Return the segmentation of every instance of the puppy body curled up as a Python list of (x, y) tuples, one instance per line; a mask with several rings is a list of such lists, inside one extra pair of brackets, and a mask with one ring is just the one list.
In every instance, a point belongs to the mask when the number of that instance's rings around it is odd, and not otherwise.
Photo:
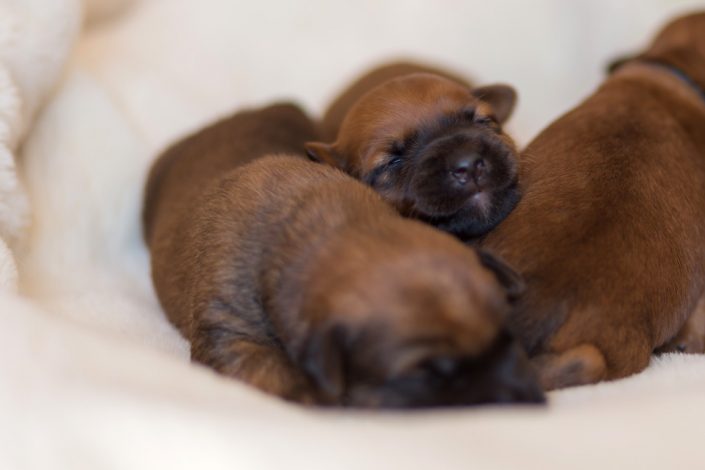
[(401, 218), (376, 193), (338, 170), (310, 162), (296, 153), (313, 134), (313, 124), (293, 105), (275, 105), (257, 111), (243, 112), (210, 127), (172, 147), (156, 163), (149, 178), (145, 214), (146, 237), (152, 254), (152, 274), (158, 296), (169, 318), (192, 343), (192, 359), (274, 394), (297, 402), (364, 407), (411, 407), (518, 401), (537, 402), (543, 399), (524, 353), (503, 327), (508, 295), (516, 285), (511, 272), (491, 257), (481, 257), (454, 239), (420, 223)]
[(525, 195), (513, 213), (486, 239), (486, 245), (506, 258), (526, 278), (527, 288), (510, 320), (539, 367), (544, 387), (555, 388), (627, 376), (646, 368), (652, 351), (674, 337), (691, 311), (695, 310), (705, 286), (705, 92), (705, 13), (681, 18), (665, 27), (645, 53), (622, 64), (591, 97), (546, 128), (522, 153), (520, 175)]
[[(375, 189), (403, 215), (422, 220), (463, 239), (473, 239), (484, 235), (508, 215), (519, 199), (514, 142), (502, 130), (501, 125), (510, 117), (517, 95), (510, 86), (497, 85), (475, 88), (441, 75), (429, 73), (413, 73), (396, 77), (374, 87), (362, 95), (350, 108), (342, 122), (336, 139), (333, 143), (308, 142), (306, 151), (312, 160), (325, 162), (341, 169)], [(357, 82), (334, 103), (332, 110), (339, 114), (336, 110), (361, 91)], [(378, 77), (374, 71), (367, 76)]]

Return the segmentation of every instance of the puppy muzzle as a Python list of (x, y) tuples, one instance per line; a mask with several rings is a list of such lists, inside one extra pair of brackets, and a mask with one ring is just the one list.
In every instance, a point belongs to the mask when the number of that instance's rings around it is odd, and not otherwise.
[(454, 214), (463, 208), (473, 207), (481, 214), (487, 215), (494, 202), (494, 198), (497, 193), (511, 184), (515, 177), (513, 149), (508, 146), (497, 136), (490, 132), (470, 129), (439, 136), (429, 143), (421, 152), (418, 166), (410, 185), (410, 191), (416, 210), (421, 214), (432, 217), (446, 217)]

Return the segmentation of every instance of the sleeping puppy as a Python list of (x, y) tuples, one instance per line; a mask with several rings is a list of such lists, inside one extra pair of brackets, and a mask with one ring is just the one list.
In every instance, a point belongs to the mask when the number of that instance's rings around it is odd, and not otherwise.
[(304, 155), (294, 154), (313, 133), (313, 124), (293, 105), (278, 105), (242, 113), (217, 123), (173, 146), (155, 163), (147, 185), (144, 224), (151, 255), (153, 281), (166, 314), (192, 344), (192, 359), (275, 395), (297, 402), (362, 407), (419, 407), (463, 405), (492, 402), (539, 402), (543, 398), (523, 351), (502, 325), (511, 298), (521, 286), (514, 273), (489, 255), (472, 251), (451, 237), (419, 223), (403, 219), (373, 191), (338, 170), (307, 161)]
[(354, 104), (365, 94), (374, 88), (392, 79), (415, 73), (429, 73), (445, 77), (470, 88), (471, 84), (464, 78), (453, 72), (425, 64), (403, 61), (398, 61), (384, 64), (369, 71), (357, 79), (336, 98), (327, 108), (319, 125), (322, 139), (326, 141), (335, 141), (344, 119)]
[(353, 105), (343, 121), (334, 143), (309, 142), (305, 147), (311, 160), (324, 162), (339, 168), (372, 187), (403, 215), (422, 220), (463, 239), (471, 239), (485, 234), (508, 215), (518, 200), (515, 146), (512, 141), (502, 130), (501, 126), (511, 114), (516, 98), (514, 90), (504, 84), (473, 89), (442, 76), (426, 73), (415, 73), (391, 79), (367, 92)]
[(652, 352), (675, 336), (703, 293), (705, 273), (705, 49), (705, 13), (681, 18), (666, 27), (642, 56), (623, 62), (593, 95), (545, 129), (522, 154), (520, 176), (525, 195), (515, 211), (485, 240), (485, 244), (507, 259), (525, 278), (528, 288), (511, 317), (511, 323), (539, 367), (542, 384), (549, 389), (625, 377), (646, 368)]

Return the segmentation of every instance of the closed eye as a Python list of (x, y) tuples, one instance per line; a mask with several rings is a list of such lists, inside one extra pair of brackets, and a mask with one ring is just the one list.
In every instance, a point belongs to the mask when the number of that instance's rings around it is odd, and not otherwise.
[(376, 186), (381, 177), (389, 172), (395, 171), (403, 165), (404, 161), (404, 157), (399, 155), (390, 155), (389, 159), (375, 167), (371, 172), (362, 178), (364, 182), (371, 186)]
[(487, 115), (483, 116), (484, 115), (479, 115), (474, 118), (474, 122), (477, 124), (494, 126), (498, 126), (498, 123), (496, 119), (492, 116)]
[(403, 163), (403, 158), (400, 156), (393, 156), (392, 158), (388, 160), (384, 166), (388, 169), (391, 169), (397, 167)]
[(394, 169), (398, 167), (403, 163), (405, 155), (407, 151), (407, 141), (401, 142), (403, 141), (394, 140), (396, 141), (392, 142), (388, 149), (388, 153), (389, 157), (387, 161), (381, 165), (382, 167), (382, 171), (390, 170)]
[(495, 123), (496, 125), (497, 121), (491, 116), (476, 116), (474, 121), (478, 124), (490, 124)]

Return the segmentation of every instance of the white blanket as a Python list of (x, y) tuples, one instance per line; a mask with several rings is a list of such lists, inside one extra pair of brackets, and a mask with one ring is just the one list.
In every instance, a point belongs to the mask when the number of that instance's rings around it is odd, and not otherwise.
[[(308, 410), (288, 405), (188, 362), (188, 346), (163, 317), (152, 290), (139, 224), (142, 184), (152, 158), (173, 138), (235, 108), (289, 97), (318, 112), (351, 75), (378, 60), (399, 55), (426, 58), (469, 73), (480, 83), (503, 80), (516, 85), (522, 98), (512, 129), (522, 142), (595, 86), (609, 57), (638, 48), (672, 12), (701, 2), (650, 0), (571, 2), (547, 0), (497, 2), (413, 2), (403, 1), (313, 2), (205, 0), (93, 0), (86, 15), (88, 21), (57, 92), (33, 121), (58, 76), (82, 15), (80, 4), (67, 0), (0, 0), (0, 21), (13, 14), (17, 44), (29, 44), (25, 50), (6, 48), (0, 36), (0, 235), (19, 238), (20, 296), (9, 291), (0, 295), (0, 469), (198, 468), (289, 469), (566, 468), (701, 468), (699, 424), (705, 419), (705, 356), (671, 355), (655, 361), (646, 372), (625, 380), (553, 393), (547, 408), (527, 409), (514, 407), (398, 414)], [(28, 213), (26, 205), (2, 196), (3, 184), (15, 178), (13, 155), (22, 141), (20, 164), (33, 212), (31, 231), (21, 230)], [(0, 285), (11, 286), (16, 278), (8, 249), (0, 242)], [(12, 182), (9, 194), (22, 198), (20, 186)]]
[(16, 290), (17, 277), (15, 262), (7, 244), (17, 247), (25, 235), (30, 216), (27, 197), (17, 171), (16, 153), (38, 109), (47, 98), (63, 67), (80, 28), (81, 10), (78, 0), (4, 0), (0, 5), (0, 290)]

